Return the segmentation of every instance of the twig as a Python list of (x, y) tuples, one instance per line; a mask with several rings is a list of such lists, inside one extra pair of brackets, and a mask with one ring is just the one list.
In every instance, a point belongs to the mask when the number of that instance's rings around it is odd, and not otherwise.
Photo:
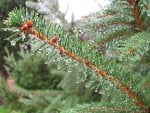
[(106, 38), (106, 39), (95, 44), (90, 50), (94, 49), (98, 46), (102, 45), (111, 41), (121, 36), (126, 35), (130, 32), (124, 32), (119, 34)]
[(105, 71), (97, 67), (92, 63), (85, 59), (82, 59), (82, 58), (67, 50), (62, 46), (53, 42), (54, 41), (50, 40), (45, 36), (40, 33), (34, 29), (30, 28), (32, 29), (30, 29), (24, 32), (37, 36), (36, 37), (45, 42), (51, 46), (52, 46), (63, 53), (64, 54), (65, 54), (70, 58), (77, 61), (82, 64), (87, 66), (89, 69), (94, 70), (95, 70), (98, 75), (99, 76), (104, 78), (111, 82), (111, 83), (115, 85), (130, 98), (143, 110), (146, 112), (147, 110), (143, 102), (140, 101), (128, 87), (123, 84), (117, 79), (115, 77), (111, 76)]
[[(138, 2), (136, 2), (136, 0), (128, 0), (128, 3), (129, 3), (131, 9), (134, 16), (134, 18), (139, 28), (139, 29), (141, 31), (143, 30), (143, 27), (144, 27), (141, 19), (141, 21), (140, 14), (139, 14), (139, 11), (137, 6), (138, 5)], [(139, 1), (139, 0), (138, 1)]]

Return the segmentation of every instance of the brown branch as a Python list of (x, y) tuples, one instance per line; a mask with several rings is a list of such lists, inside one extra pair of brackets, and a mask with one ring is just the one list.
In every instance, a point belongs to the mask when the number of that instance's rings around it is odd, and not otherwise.
[(122, 24), (126, 25), (130, 25), (131, 23), (120, 21), (122, 22), (113, 22), (105, 24), (96, 24), (96, 26), (94, 25), (91, 27), (95, 28), (99, 29), (97, 28), (107, 27), (111, 25), (116, 25), (120, 24), (118, 25)]
[[(97, 16), (95, 17), (97, 18), (105, 18), (105, 17), (113, 15), (117, 13), (117, 12), (109, 14), (105, 14)], [(88, 15), (90, 16), (84, 16), (83, 18), (87, 19), (88, 20), (92, 18), (94, 16)]]
[(102, 45), (111, 41), (121, 36), (129, 34), (129, 32), (124, 32), (119, 34), (118, 34), (111, 37), (109, 37), (104, 40), (99, 42), (90, 49), (90, 50), (94, 49), (98, 46)]
[[(112, 111), (110, 112), (115, 111), (126, 111), (127, 112), (128, 111), (129, 113), (130, 109), (124, 108), (116, 108), (118, 107), (114, 108), (116, 107), (112, 108), (113, 107), (109, 108), (111, 107), (105, 107), (101, 106), (103, 107), (99, 106), (101, 107), (95, 107), (94, 109), (90, 108), (83, 108), (87, 110), (85, 110), (81, 111), (83, 112), (78, 112), (81, 113), (85, 112), (89, 112), (92, 113), (97, 111), (98, 110), (102, 111), (100, 112), (105, 111), (105, 112), (108, 111)], [(136, 112), (141, 113), (139, 111)], [(132, 112), (133, 112), (133, 111), (132, 110)], [(134, 112), (135, 112), (135, 111), (134, 110)]]
[(41, 96), (44, 95), (42, 96), (51, 95), (64, 95), (65, 94), (64, 91), (60, 91), (52, 90), (54, 91), (49, 90), (51, 91), (30, 91), (32, 95), (37, 95)]
[(137, 0), (128, 0), (128, 2), (132, 11), (132, 12), (134, 16), (135, 21), (137, 24), (140, 31), (142, 31), (144, 26), (143, 25), (142, 21), (140, 17), (139, 11), (137, 6), (138, 4), (139, 3), (135, 1)]
[(103, 18), (109, 16), (116, 14), (116, 11), (115, 13), (107, 14), (100, 15), (95, 18)]
[[(21, 97), (27, 97), (31, 95), (29, 94), (39, 96), (54, 95), (63, 95), (66, 93), (64, 91), (54, 90), (41, 90), (43, 91), (37, 90), (31, 90), (29, 91), (23, 88), (18, 86), (16, 83), (14, 78), (10, 77), (9, 76), (6, 80), (6, 87), (9, 92), (14, 94), (14, 93), (20, 96)], [(1, 104), (1, 100), (0, 98), (0, 102)]]
[(113, 84), (117, 86), (118, 86), (119, 89), (123, 92), (137, 104), (141, 109), (145, 111), (147, 110), (143, 102), (140, 101), (128, 87), (123, 84), (117, 79), (115, 77), (111, 76), (105, 71), (97, 67), (92, 63), (85, 59), (82, 59), (82, 58), (67, 50), (62, 46), (53, 42), (53, 41), (48, 39), (48, 38), (37, 31), (33, 29), (29, 29), (31, 30), (24, 31), (30, 34), (34, 35), (41, 40), (48, 43), (51, 47), (52, 46), (58, 50), (62, 52), (64, 53), (62, 54), (65, 54), (70, 58), (77, 61), (82, 64), (87, 66), (89, 69), (94, 70), (95, 70), (98, 75), (99, 76), (104, 78), (111, 82)]

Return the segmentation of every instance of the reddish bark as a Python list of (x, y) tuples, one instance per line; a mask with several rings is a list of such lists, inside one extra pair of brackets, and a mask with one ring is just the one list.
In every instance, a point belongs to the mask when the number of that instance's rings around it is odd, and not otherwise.
[(3, 105), (4, 103), (4, 101), (1, 97), (0, 99), (0, 105)]
[(143, 25), (142, 21), (140, 17), (140, 12), (139, 14), (138, 6), (137, 6), (139, 2), (136, 2), (136, 0), (128, 0), (128, 2), (131, 8), (135, 21), (139, 29), (139, 31), (142, 31), (143, 29)]

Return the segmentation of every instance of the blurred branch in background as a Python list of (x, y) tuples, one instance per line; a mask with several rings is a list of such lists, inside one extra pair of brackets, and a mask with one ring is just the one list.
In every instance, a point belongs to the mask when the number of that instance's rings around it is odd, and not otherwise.
[(3, 58), (6, 54), (5, 50), (4, 49), (5, 47), (9, 48), (9, 51), (14, 53), (15, 54), (18, 49), (17, 45), (16, 47), (12, 46), (10, 42), (6, 40), (5, 39), (13, 34), (9, 31), (5, 31), (1, 28), (5, 28), (5, 25), (1, 22), (3, 22), (3, 18), (4, 20), (8, 15), (9, 11), (13, 10), (16, 6), (17, 7), (19, 8), (20, 5), (25, 6), (25, 2), (27, 1), (21, 0), (0, 0), (0, 72), (2, 71), (4, 74), (4, 76), (7, 76), (7, 74), (5, 70), (3, 64), (4, 66), (4, 58)]
[(62, 24), (66, 24), (67, 22), (64, 17), (66, 15), (62, 13), (59, 9), (59, 7), (58, 0), (37, 0), (37, 2), (29, 1), (26, 2), (26, 6), (33, 9), (37, 10), (37, 12), (43, 15), (45, 20), (49, 21), (53, 21), (53, 22)]

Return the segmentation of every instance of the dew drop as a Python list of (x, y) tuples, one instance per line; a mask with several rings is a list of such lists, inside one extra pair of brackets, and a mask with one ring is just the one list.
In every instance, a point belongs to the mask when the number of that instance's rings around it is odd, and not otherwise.
[(16, 42), (12, 41), (11, 40), (11, 45), (14, 46), (16, 45)]
[(97, 89), (96, 87), (95, 92), (98, 92), (98, 88)]
[(59, 61), (57, 68), (59, 71), (61, 69), (61, 65)]
[(9, 29), (5, 28), (2, 30), (6, 31)]
[(40, 51), (42, 51), (41, 47), (39, 50)]
[(68, 70), (68, 73), (71, 73), (71, 70)]
[(102, 95), (104, 94), (104, 91), (99, 91), (98, 93)]
[(14, 29), (13, 32), (19, 32), (19, 29)]

